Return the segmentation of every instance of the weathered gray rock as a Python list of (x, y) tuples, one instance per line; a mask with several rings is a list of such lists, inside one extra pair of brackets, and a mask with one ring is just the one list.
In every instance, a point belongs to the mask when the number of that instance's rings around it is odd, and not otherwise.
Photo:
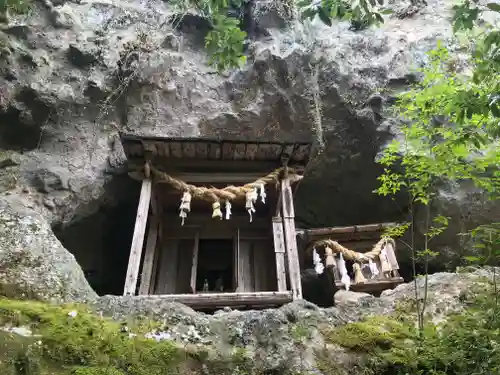
[[(394, 312), (405, 314), (409, 318), (415, 314), (414, 305), (414, 284), (402, 284), (393, 290), (384, 292), (382, 297), (378, 298), (360, 293), (341, 291), (337, 292), (337, 305), (332, 308), (322, 309), (306, 301), (294, 302), (280, 308), (258, 311), (241, 311), (221, 310), (212, 315), (197, 313), (183, 305), (163, 301), (159, 298), (145, 296), (129, 297), (117, 297), (107, 296), (99, 298), (93, 306), (98, 311), (123, 321), (132, 316), (147, 316), (163, 322), (162, 327), (152, 332), (147, 336), (158, 340), (173, 340), (185, 346), (202, 344), (205, 348), (213, 348), (213, 352), (229, 356), (238, 348), (243, 348), (255, 368), (266, 371), (287, 371), (299, 370), (304, 373), (313, 372), (317, 373), (318, 356), (325, 348), (335, 365), (353, 371), (358, 360), (353, 352), (347, 353), (341, 348), (325, 340), (326, 334), (333, 328), (371, 316), (377, 315), (387, 316)], [(483, 269), (465, 273), (442, 273), (430, 275), (428, 285), (428, 295), (427, 318), (438, 323), (451, 313), (459, 311), (465, 306), (467, 299), (479, 289), (485, 290), (485, 280), (492, 278), (492, 271)], [(423, 296), (423, 281), (418, 280), (419, 296)]]
[(374, 298), (372, 294), (364, 293), (342, 290), (337, 291), (334, 296), (335, 304), (337, 305), (352, 304), (356, 304), (360, 305), (369, 301)]
[(48, 223), (35, 211), (27, 206), (26, 202), (14, 197), (0, 198), (0, 295), (9, 297), (45, 300), (58, 302), (79, 301), (90, 301), (97, 297), (85, 278), (81, 269), (75, 259), (61, 244), (54, 235)]
[[(3, 141), (5, 149), (24, 149), (24, 159), (19, 168), (22, 180), (29, 184), (40, 163), (54, 170), (65, 169), (82, 181), (71, 189), (74, 195), (64, 208), (47, 210), (49, 220), (68, 222), (76, 216), (86, 216), (104, 193), (103, 186), (109, 178), (108, 170), (118, 171), (122, 161), (108, 142), (117, 129), (144, 134), (175, 136), (209, 135), (291, 139), (305, 139), (324, 134), (327, 146), (320, 160), (312, 165), (297, 194), (299, 219), (303, 225), (327, 225), (361, 223), (385, 219), (400, 214), (372, 194), (379, 168), (374, 164), (374, 157), (390, 135), (390, 129), (380, 126), (384, 115), (382, 106), (373, 106), (370, 97), (380, 88), (403, 89), (415, 68), (426, 62), (425, 52), (434, 47), (438, 38), (450, 39), (451, 31), (447, 18), (452, 2), (437, 0), (418, 5), (418, 12), (411, 18), (389, 18), (384, 26), (358, 32), (349, 30), (349, 23), (336, 23), (329, 28), (317, 22), (305, 27), (295, 20), (296, 11), (288, 2), (256, 1), (252, 16), (257, 28), (264, 30), (249, 45), (249, 63), (240, 70), (220, 75), (207, 66), (207, 56), (199, 42), (202, 22), (195, 15), (186, 20), (181, 31), (173, 31), (168, 19), (176, 11), (163, 1), (142, 2), (131, 0), (114, 0), (110, 3), (86, 2), (45, 3), (44, 7), (59, 19), (71, 17), (72, 21), (64, 30), (37, 5), (29, 16), (17, 16), (4, 32), (10, 49), (10, 58), (1, 65), (5, 73), (16, 78), (4, 82), (6, 101), (0, 120), (15, 115), (17, 129), (27, 129), (22, 140), (12, 136)], [(316, 195), (341, 197), (319, 203), (309, 198), (312, 190)], [(16, 57), (27, 53), (34, 66), (28, 69)], [(314, 117), (320, 109), (321, 121)], [(2, 124), (0, 135), (8, 131)], [(408, 7), (397, 3), (394, 8)]]
[[(416, 78), (415, 69), (426, 64), (426, 54), (440, 38), (456, 57), (458, 69), (465, 65), (459, 46), (452, 40), (449, 19), (452, 0), (429, 0), (427, 4), (416, 2), (394, 2), (395, 16), (387, 18), (383, 27), (354, 32), (348, 23), (338, 21), (330, 28), (317, 21), (304, 26), (296, 20), (291, 2), (257, 0), (251, 16), (258, 31), (249, 43), (248, 64), (240, 69), (218, 75), (209, 65), (202, 41), (207, 24), (195, 14), (187, 15), (179, 30), (172, 30), (171, 16), (177, 13), (168, 2), (131, 0), (56, 2), (35, 2), (30, 14), (12, 16), (11, 23), (0, 30), (3, 59), (0, 63), (0, 148), (20, 155), (14, 162), (0, 170), (0, 188), (14, 195), (28, 188), (32, 194), (21, 198), (30, 201), (50, 224), (69, 224), (94, 213), (106, 202), (134, 199), (135, 195), (114, 182), (117, 174), (123, 173), (124, 157), (116, 135), (119, 130), (141, 134), (168, 136), (203, 136), (281, 139), (326, 139), (325, 151), (312, 162), (296, 194), (298, 224), (303, 227), (355, 224), (399, 219), (404, 208), (373, 194), (381, 168), (375, 163), (376, 156), (395, 132), (398, 123), (387, 117), (385, 108), (391, 101), (393, 93), (403, 90)], [(456, 233), (462, 222), (462, 216), (452, 230)], [(500, 214), (494, 208), (491, 218), (498, 219)]]

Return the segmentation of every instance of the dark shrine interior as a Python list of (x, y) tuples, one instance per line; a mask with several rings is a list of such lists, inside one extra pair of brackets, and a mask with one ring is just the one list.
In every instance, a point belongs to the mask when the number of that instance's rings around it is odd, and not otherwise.
[(199, 239), (198, 265), (196, 283), (196, 293), (210, 292), (215, 293), (234, 292), (234, 274), (233, 270), (234, 266), (234, 245), (232, 239)]

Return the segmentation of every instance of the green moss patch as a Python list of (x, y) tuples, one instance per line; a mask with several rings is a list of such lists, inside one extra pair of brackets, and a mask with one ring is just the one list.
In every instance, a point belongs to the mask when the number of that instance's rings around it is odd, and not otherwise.
[[(23, 326), (30, 327), (35, 335), (33, 339), (15, 335), (4, 343), (9, 351), (4, 360), (12, 363), (19, 350), (26, 347), (25, 341), (32, 342), (25, 351), (31, 362), (51, 365), (56, 364), (65, 373), (79, 375), (94, 375), (105, 374), (116, 375), (124, 373), (128, 375), (161, 375), (178, 372), (179, 367), (186, 362), (184, 352), (172, 342), (166, 341), (157, 342), (140, 336), (130, 337), (129, 333), (124, 331), (119, 323), (94, 315), (83, 307), (73, 306), (55, 306), (33, 301), (19, 301), (0, 299), (0, 326)], [(44, 375), (44, 365), (18, 373), (20, 375)]]
[(500, 298), (495, 298), (492, 289), (483, 287), (477, 294), (472, 293), (473, 298), (467, 298), (467, 309), (459, 314), (452, 315), (439, 326), (434, 326), (429, 320), (421, 333), (415, 329), (414, 322), (399, 318), (398, 312), (392, 317), (372, 317), (361, 322), (351, 323), (344, 326), (332, 329), (325, 334), (326, 343), (338, 345), (362, 359), (363, 369), (356, 369), (356, 374), (364, 373), (382, 375), (487, 375), (500, 374)]
[(341, 327), (332, 330), (326, 334), (326, 339), (330, 342), (352, 350), (360, 350), (366, 352), (374, 351), (378, 349), (387, 350), (395, 346), (405, 340), (411, 340), (415, 337), (415, 333), (410, 327), (390, 318), (374, 317), (361, 322), (351, 323)]

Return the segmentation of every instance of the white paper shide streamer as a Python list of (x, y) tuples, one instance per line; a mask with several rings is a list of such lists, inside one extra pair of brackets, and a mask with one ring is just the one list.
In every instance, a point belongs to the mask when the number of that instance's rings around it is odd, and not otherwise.
[(339, 270), (341, 277), (341, 282), (344, 284), (346, 291), (349, 291), (351, 283), (351, 281), (347, 271), (346, 264), (342, 253), (340, 253), (340, 258), (338, 264)]
[(322, 274), (324, 270), (324, 266), (318, 253), (316, 249), (317, 248), (314, 248), (313, 253), (313, 261), (315, 272), (318, 274)]
[(231, 213), (231, 208), (232, 206), (230, 201), (229, 200), (225, 200), (225, 220), (229, 220), (231, 216), (232, 212)]
[(252, 222), (252, 214), (256, 211), (254, 205), (258, 198), (258, 196), (257, 189), (253, 188), (252, 190), (246, 193), (246, 202), (245, 207), (250, 217), (250, 222)]
[(190, 212), (191, 194), (187, 191), (183, 193), (183, 194), (179, 208), (180, 212), (179, 211), (179, 216), (181, 219), (181, 225), (184, 225), (185, 220), (187, 217), (187, 213)]
[(261, 202), (264, 204), (265, 204), (265, 200), (267, 195), (265, 189), (265, 185), (264, 183), (260, 183), (259, 182), (258, 187), (259, 194), (261, 198)]
[(372, 279), (379, 275), (379, 271), (377, 266), (375, 262), (374, 263), (372, 259), (369, 259), (368, 262), (371, 274), (371, 276), (370, 278)]

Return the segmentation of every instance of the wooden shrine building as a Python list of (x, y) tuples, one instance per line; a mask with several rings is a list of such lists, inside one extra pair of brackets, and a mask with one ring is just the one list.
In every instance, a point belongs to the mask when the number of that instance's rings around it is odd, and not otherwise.
[(387, 289), (391, 289), (404, 282), (403, 278), (399, 274), (399, 266), (396, 255), (396, 242), (389, 238), (384, 238), (383, 234), (385, 230), (395, 225), (394, 223), (381, 223), (364, 225), (297, 230), (297, 236), (301, 268), (311, 268), (315, 263), (312, 250), (316, 249), (321, 257), (322, 262), (326, 257), (326, 250), (330, 251), (334, 261), (330, 263), (336, 285), (340, 289), (344, 289), (345, 285), (342, 281), (341, 268), (339, 264), (340, 256), (342, 252), (342, 258), (349, 280), (349, 289), (353, 291), (371, 293), (376, 295)]
[(131, 176), (140, 180), (142, 184), (123, 295), (151, 295), (182, 303), (197, 309), (213, 309), (227, 306), (255, 308), (277, 306), (302, 298), (299, 259), (297, 248), (292, 186), (301, 176), (310, 156), (311, 143), (295, 143), (205, 139), (146, 137), (121, 134), (121, 139), (128, 161)]

